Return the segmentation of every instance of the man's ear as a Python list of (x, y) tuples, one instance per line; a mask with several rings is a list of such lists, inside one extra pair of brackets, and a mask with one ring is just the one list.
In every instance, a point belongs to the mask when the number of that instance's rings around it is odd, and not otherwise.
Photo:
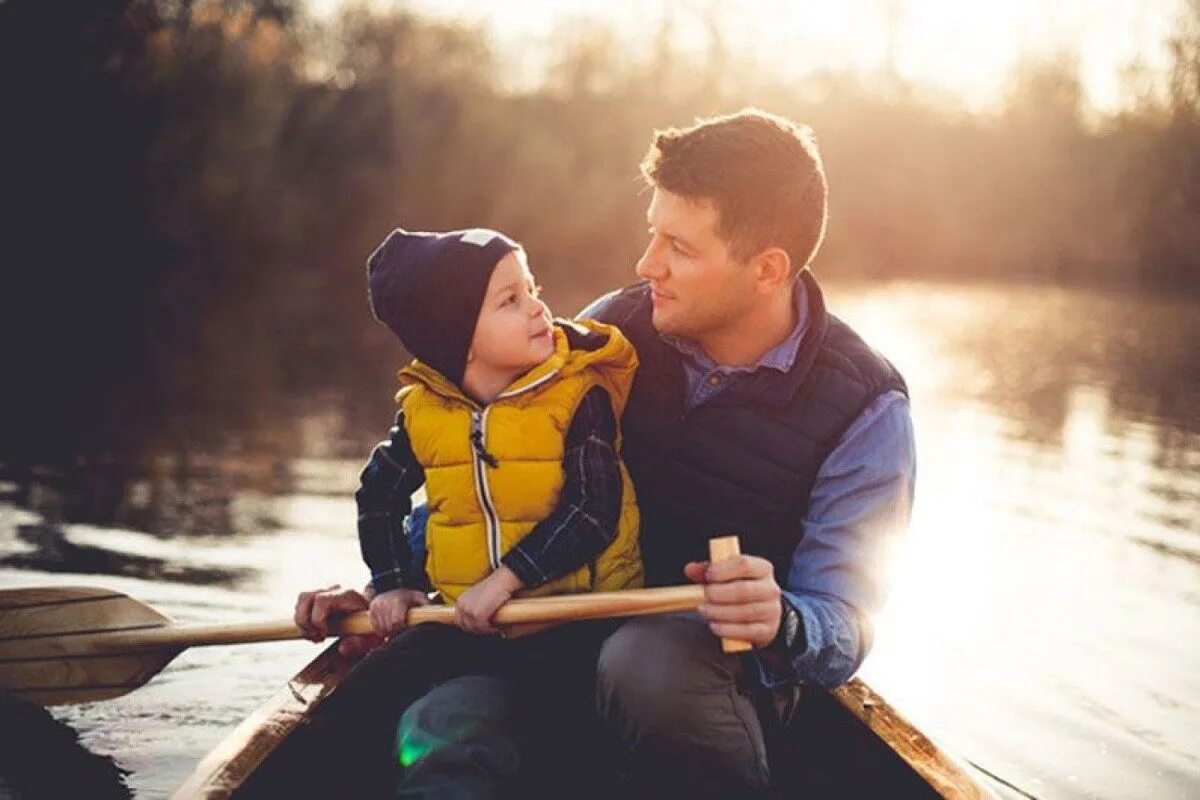
[(778, 247), (771, 247), (761, 252), (755, 259), (755, 265), (757, 280), (760, 286), (770, 292), (774, 291), (791, 280), (791, 265), (790, 258), (786, 251)]

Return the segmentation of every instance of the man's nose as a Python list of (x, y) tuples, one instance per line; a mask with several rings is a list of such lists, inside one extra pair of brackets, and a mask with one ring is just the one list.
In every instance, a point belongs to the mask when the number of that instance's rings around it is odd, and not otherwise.
[(660, 278), (666, 273), (662, 262), (660, 249), (653, 241), (647, 248), (636, 265), (635, 272), (640, 278), (651, 280)]

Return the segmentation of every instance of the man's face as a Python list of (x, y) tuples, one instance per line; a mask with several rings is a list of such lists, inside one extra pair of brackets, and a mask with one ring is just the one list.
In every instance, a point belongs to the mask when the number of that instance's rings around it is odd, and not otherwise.
[(653, 308), (653, 324), (657, 331), (699, 341), (730, 328), (754, 310), (753, 271), (731, 257), (727, 243), (717, 235), (718, 211), (711, 201), (690, 199), (656, 187), (647, 215), (651, 239), (636, 268), (637, 274), (651, 283)]

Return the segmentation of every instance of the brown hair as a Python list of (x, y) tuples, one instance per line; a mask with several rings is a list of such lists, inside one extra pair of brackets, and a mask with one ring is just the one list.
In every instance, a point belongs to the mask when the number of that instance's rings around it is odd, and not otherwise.
[(810, 263), (823, 240), (827, 215), (827, 183), (821, 158), (812, 130), (781, 117), (753, 109), (746, 109), (735, 114), (700, 120), (691, 128), (656, 131), (655, 139), (641, 165), (642, 174), (650, 185), (693, 200), (702, 199), (713, 201), (718, 213), (718, 234), (727, 242), (734, 258), (743, 261), (774, 245), (787, 251), (795, 274)]

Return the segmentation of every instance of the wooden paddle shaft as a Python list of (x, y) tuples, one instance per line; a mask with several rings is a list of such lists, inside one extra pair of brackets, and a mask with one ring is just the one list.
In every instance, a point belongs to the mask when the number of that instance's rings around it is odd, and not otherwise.
[[(710, 561), (714, 563), (738, 556), (740, 552), (739, 540), (736, 535), (709, 539), (709, 547)], [(722, 652), (729, 653), (737, 653), (751, 650), (753, 646), (750, 642), (732, 638), (721, 638)]]
[[(493, 620), (500, 625), (557, 622), (678, 612), (695, 610), (703, 600), (703, 589), (699, 586), (679, 586), (603, 593), (560, 595), (510, 601), (500, 608)], [(101, 634), (89, 638), (92, 650), (107, 650), (146, 647), (216, 645), (282, 640), (302, 638), (302, 633), (292, 620), (274, 622), (197, 625), (174, 625)], [(431, 605), (410, 609), (408, 624), (432, 623), (454, 625), (454, 607), (445, 605)], [(330, 628), (333, 635), (357, 635), (374, 633), (367, 612), (356, 612), (336, 620)]]

